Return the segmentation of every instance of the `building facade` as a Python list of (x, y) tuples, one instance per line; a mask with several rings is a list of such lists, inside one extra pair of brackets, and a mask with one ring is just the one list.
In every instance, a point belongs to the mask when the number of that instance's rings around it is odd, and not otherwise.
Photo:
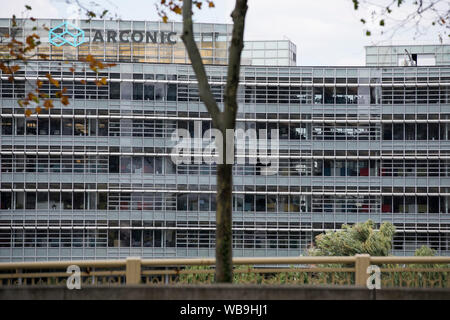
[[(8, 82), (7, 75), (1, 75), (0, 124), (0, 261), (124, 258), (128, 256), (157, 257), (196, 257), (213, 256), (215, 251), (215, 165), (203, 162), (199, 164), (175, 164), (170, 157), (175, 143), (170, 137), (177, 128), (192, 131), (199, 122), (203, 133), (212, 126), (209, 116), (199, 97), (195, 76), (190, 65), (176, 59), (183, 51), (176, 35), (172, 35), (172, 58), (147, 61), (147, 47), (140, 61), (133, 50), (126, 50), (126, 60), (122, 60), (121, 44), (133, 47), (133, 43), (93, 44), (94, 33), (82, 23), (82, 30), (89, 29), (88, 48), (48, 45), (49, 61), (32, 61), (22, 67), (14, 83)], [(263, 175), (261, 162), (234, 165), (233, 246), (235, 256), (296, 256), (304, 253), (317, 234), (340, 227), (344, 223), (362, 222), (371, 219), (378, 223), (389, 221), (395, 225), (394, 254), (409, 255), (422, 245), (428, 245), (442, 255), (450, 255), (450, 65), (399, 67), (395, 65), (379, 67), (296, 67), (287, 60), (280, 66), (242, 66), (239, 93), (238, 127), (245, 129), (276, 129), (279, 134), (279, 169), (276, 174)], [(48, 73), (61, 82), (70, 97), (70, 106), (59, 105), (36, 116), (26, 117), (16, 101), (28, 91), (27, 80), (34, 81)], [(226, 52), (213, 43), (212, 53), (203, 55), (214, 95), (221, 106), (226, 75)], [(74, 60), (80, 54), (93, 53), (109, 61), (117, 61), (117, 65), (102, 71), (99, 76), (108, 78), (108, 85), (94, 85), (97, 75)], [(223, 28), (225, 40), (230, 26), (210, 25), (206, 32)], [(55, 96), (58, 89), (47, 83), (43, 89), (51, 96)], [(149, 45), (160, 48), (170, 45), (157, 40)], [(108, 45), (118, 46), (114, 54), (106, 55)], [(103, 35), (108, 35), (107, 21), (93, 22), (104, 26)], [(0, 20), (1, 28), (10, 28), (10, 20)], [(48, 25), (55, 27), (62, 22), (49, 20)], [(66, 59), (66, 49), (76, 55)]]
[(414, 45), (402, 45), (380, 46), (366, 46), (366, 66), (376, 66), (380, 67), (389, 66), (441, 66), (450, 65), (450, 56), (449, 45), (439, 44), (441, 45)]

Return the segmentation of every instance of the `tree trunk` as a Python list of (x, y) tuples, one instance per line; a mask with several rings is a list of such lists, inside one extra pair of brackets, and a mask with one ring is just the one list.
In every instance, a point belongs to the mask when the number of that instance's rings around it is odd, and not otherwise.
[(183, 0), (183, 33), (182, 38), (191, 61), (192, 66), (197, 78), (199, 89), (199, 95), (211, 116), (214, 127), (222, 132), (222, 148), (219, 148), (221, 155), (222, 163), (217, 165), (216, 224), (216, 283), (231, 283), (233, 279), (232, 250), (232, 201), (233, 181), (232, 177), (233, 161), (227, 161), (227, 128), (234, 132), (238, 107), (237, 100), (237, 94), (239, 82), (241, 55), (244, 46), (243, 42), (245, 19), (247, 8), (247, 0), (236, 0), (236, 6), (231, 15), (234, 23), (229, 51), (229, 56), (226, 86), (224, 94), (224, 111), (220, 110), (211, 91), (204, 65), (194, 37), (192, 15), (192, 0)]
[(233, 279), (232, 252), (232, 192), (233, 178), (232, 174), (233, 164), (217, 164), (217, 181), (216, 210), (216, 283), (231, 283)]

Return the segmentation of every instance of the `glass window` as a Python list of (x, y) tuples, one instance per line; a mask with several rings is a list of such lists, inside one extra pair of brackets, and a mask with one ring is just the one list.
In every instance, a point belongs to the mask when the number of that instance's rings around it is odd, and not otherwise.
[(29, 135), (36, 135), (37, 133), (37, 122), (38, 121), (34, 120), (27, 119), (26, 124), (26, 134)]
[(39, 118), (38, 121), (38, 125), (39, 135), (48, 135), (49, 133), (49, 119), (47, 118)]
[(314, 104), (322, 104), (323, 102), (323, 88), (320, 88), (314, 87)]
[(350, 104), (357, 104), (358, 102), (358, 87), (348, 87), (347, 90), (347, 103)]
[(48, 201), (48, 193), (46, 192), (38, 192), (37, 195), (37, 209), (48, 209), (49, 202)]
[(108, 136), (108, 120), (106, 119), (99, 119), (98, 122), (98, 135), (101, 136)]
[(89, 135), (92, 136), (96, 136), (97, 134), (97, 119), (88, 119), (85, 121), (89, 121)]
[(345, 104), (347, 103), (346, 94), (346, 87), (336, 87), (336, 104)]
[(199, 199), (200, 211), (209, 211), (210, 197), (210, 195), (206, 194), (200, 194)]
[(74, 135), (77, 136), (85, 136), (88, 134), (87, 127), (85, 123), (85, 119), (75, 119), (74, 122)]
[(425, 123), (418, 123), (417, 126), (417, 140), (427, 140), (427, 124)]
[(334, 87), (325, 87), (324, 103), (327, 104), (334, 104)]
[(26, 192), (26, 209), (35, 209), (36, 207), (36, 193), (34, 192)]
[(162, 100), (162, 101), (166, 100), (166, 95), (167, 85), (163, 83), (158, 83), (156, 84), (155, 85), (155, 100)]
[(266, 197), (263, 195), (256, 195), (256, 211), (261, 212), (262, 212), (266, 211)]
[(154, 88), (154, 84), (150, 83), (145, 83), (144, 86), (144, 100), (154, 100), (154, 92), (155, 92)]
[(189, 203), (188, 201), (189, 207), (188, 211), (197, 211), (199, 210), (198, 203), (198, 194), (189, 194)]
[(2, 135), (12, 135), (12, 118), (2, 118)]
[(131, 240), (132, 244), (132, 247), (141, 247), (142, 245), (142, 229), (133, 229), (132, 232)]
[(117, 156), (110, 156), (109, 159), (109, 173), (119, 173), (119, 157)]
[(166, 239), (166, 247), (175, 247), (175, 230), (167, 230), (165, 231)]
[(163, 174), (163, 162), (161, 157), (155, 157), (155, 174)]
[(392, 124), (388, 123), (389, 124), (383, 124), (383, 140), (392, 140)]
[(187, 194), (178, 194), (177, 197), (177, 210), (180, 211), (186, 211), (187, 209)]
[(77, 192), (73, 193), (73, 209), (77, 210), (81, 210), (84, 209), (84, 194), (80, 192)]
[(141, 174), (142, 172), (142, 157), (133, 157), (132, 168), (132, 173)]
[(73, 119), (63, 119), (62, 124), (62, 131), (63, 135), (73, 135)]
[[(161, 247), (162, 245), (162, 230), (160, 229), (156, 229), (154, 232), (154, 247)], [(155, 222), (155, 227), (162, 227), (162, 222)]]
[(167, 100), (170, 101), (177, 101), (177, 85), (175, 84), (169, 84), (168, 87)]
[(244, 211), (251, 212), (255, 211), (254, 210), (254, 195), (246, 194), (245, 197), (244, 207)]
[(119, 230), (114, 229), (110, 229), (109, 231), (108, 229), (108, 247), (119, 247)]
[(267, 212), (276, 212), (277, 210), (277, 196), (275, 195), (268, 195), (267, 198)]
[(144, 173), (147, 173), (154, 174), (154, 157), (144, 157)]
[(86, 196), (86, 208), (90, 209), (91, 210), (95, 210), (95, 209), (97, 205), (96, 200), (97, 200), (96, 193), (90, 192), (85, 194)]
[(411, 123), (406, 123), (405, 126), (405, 134), (406, 140), (415, 140), (416, 132), (415, 124)]
[(67, 210), (71, 210), (72, 208), (72, 193), (66, 192), (62, 192), (61, 195), (61, 197), (63, 209)]
[(288, 196), (284, 195), (280, 195), (282, 196), (279, 196), (279, 212), (289, 212), (289, 200)]
[(19, 192), (15, 193), (15, 195), (16, 199), (15, 200), (15, 209), (19, 209), (17, 210), (24, 209), (25, 207), (25, 193), (23, 192)]
[(121, 99), (127, 100), (131, 100), (132, 98), (133, 84), (130, 82), (122, 82), (120, 85), (121, 95)]
[(130, 247), (131, 230), (129, 228), (127, 229), (123, 228), (125, 227), (129, 227), (129, 222), (127, 221), (121, 221), (121, 224), (120, 222), (121, 229), (119, 230), (120, 240), (120, 247)]
[(12, 203), (12, 194), (9, 192), (2, 192), (0, 195), (0, 209), (4, 210), (8, 210), (11, 209)]
[(24, 135), (25, 129), (25, 119), (23, 118), (16, 118), (16, 135)]
[(60, 135), (61, 133), (61, 119), (55, 119), (53, 117), (50, 121), (50, 135)]
[(428, 126), (428, 140), (439, 140), (439, 124), (435, 123), (429, 123)]
[(293, 212), (300, 212), (300, 196), (298, 195), (291, 195), (290, 198), (290, 211)]
[(109, 82), (110, 95), (110, 99), (120, 99), (120, 83), (118, 82)]
[(120, 172), (123, 173), (131, 173), (131, 157), (122, 157), (121, 160), (121, 168)]
[(57, 210), (61, 208), (60, 201), (60, 193), (58, 192), (50, 192), (49, 199), (49, 207), (53, 210)]
[(141, 83), (133, 83), (133, 100), (142, 100), (143, 98), (143, 84)]
[(98, 197), (97, 198), (98, 200), (97, 205), (97, 209), (100, 210), (106, 210), (107, 206), (107, 193), (98, 193)]
[(395, 124), (393, 125), (394, 133), (394, 140), (404, 140), (403, 124)]
[(145, 229), (143, 232), (143, 246), (146, 247), (153, 247), (153, 230)]

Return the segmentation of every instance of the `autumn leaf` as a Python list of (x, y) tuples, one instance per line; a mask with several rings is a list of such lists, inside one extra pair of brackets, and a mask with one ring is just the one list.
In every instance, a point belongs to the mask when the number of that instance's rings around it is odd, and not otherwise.
[(11, 73), (16, 73), (19, 69), (20, 71), (20, 67), (16, 65), (15, 65), (11, 67), (10, 66)]
[(45, 99), (43, 106), (44, 104), (45, 109), (48, 110), (54, 107), (53, 105), (53, 101), (49, 99), (47, 99), (46, 101)]
[(52, 84), (57, 87), (60, 87), (59, 81), (55, 80), (51, 75), (52, 74), (47, 73), (46, 76), (51, 84)]
[(173, 9), (171, 10), (177, 14), (181, 14), (182, 12), (181, 8), (177, 5), (176, 5), (172, 8)]
[(69, 103), (68, 97), (66, 96), (62, 96), (61, 99), (61, 103), (64, 105), (68, 105)]
[(107, 79), (104, 77), (103, 77), (99, 80), (95, 80), (96, 85), (99, 86), (106, 85), (107, 83)]
[(35, 112), (38, 114), (40, 114), (42, 110), (42, 108), (38, 106), (38, 107), (35, 108)]
[(29, 117), (32, 113), (33, 112), (29, 109), (25, 109), (25, 111), (24, 112), (26, 117)]

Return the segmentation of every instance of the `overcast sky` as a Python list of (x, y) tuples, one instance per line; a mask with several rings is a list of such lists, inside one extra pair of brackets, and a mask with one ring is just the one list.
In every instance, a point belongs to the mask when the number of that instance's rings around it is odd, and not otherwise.
[[(355, 11), (351, 0), (249, 0), (249, 9), (247, 14), (245, 40), (289, 39), (297, 45), (298, 65), (364, 65), (364, 46), (374, 44), (388, 44), (439, 43), (436, 29), (429, 29), (420, 36), (415, 36), (415, 31), (410, 28), (403, 29), (396, 33), (393, 37), (379, 34), (378, 30), (373, 30), (371, 38), (366, 36), (364, 26), (360, 21), (362, 17), (366, 18), (374, 8), (365, 7)], [(66, 4), (66, 0), (2, 0), (1, 17), (21, 16), (26, 3), (32, 7), (32, 16), (39, 18), (67, 18), (72, 17), (76, 9), (73, 5)], [(120, 19), (151, 20), (160, 19), (156, 13), (155, 6), (156, 0), (94, 0), (100, 7), (106, 8)], [(216, 8), (212, 9), (204, 9), (195, 13), (195, 21), (200, 22), (208, 22), (231, 23), (230, 15), (234, 1), (230, 0), (215, 0)], [(399, 18), (407, 11), (406, 7), (397, 10)], [(372, 0), (372, 3), (382, 3), (387, 1), (381, 0)], [(93, 0), (81, 0), (87, 6)], [(173, 20), (180, 21), (180, 17), (170, 16)], [(448, 1), (443, 1), (447, 9), (450, 5)], [(387, 21), (387, 27), (396, 21)]]

